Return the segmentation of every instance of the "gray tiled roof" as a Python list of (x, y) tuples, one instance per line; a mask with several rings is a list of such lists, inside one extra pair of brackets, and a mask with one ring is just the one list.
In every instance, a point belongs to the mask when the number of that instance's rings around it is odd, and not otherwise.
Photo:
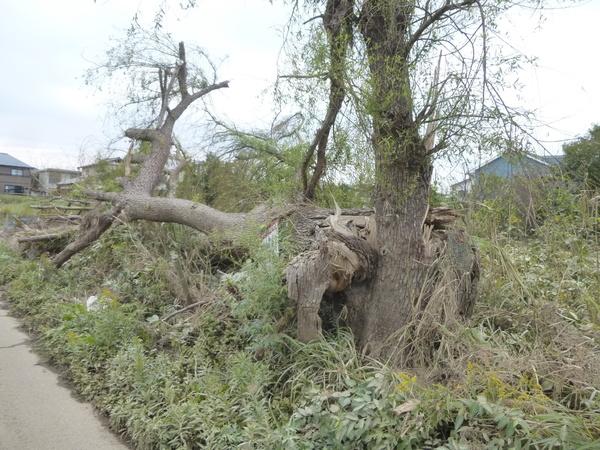
[(0, 153), (0, 166), (18, 167), (23, 168), (32, 168), (33, 170), (33, 167), (17, 159), (6, 153)]

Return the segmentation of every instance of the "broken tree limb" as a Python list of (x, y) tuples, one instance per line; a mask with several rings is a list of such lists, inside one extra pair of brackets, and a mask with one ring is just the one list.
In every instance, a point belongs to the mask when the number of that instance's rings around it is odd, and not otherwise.
[[(88, 246), (96, 240), (110, 227), (117, 217), (121, 220), (136, 220), (140, 219), (164, 222), (180, 223), (207, 232), (223, 224), (234, 225), (245, 219), (246, 215), (228, 215), (215, 210), (205, 205), (197, 204), (185, 200), (157, 198), (151, 196), (161, 179), (173, 145), (173, 131), (176, 121), (192, 103), (213, 91), (229, 87), (228, 81), (221, 82), (206, 86), (193, 93), (188, 92), (188, 78), (184, 43), (180, 43), (178, 66), (184, 68), (173, 75), (172, 82), (177, 78), (179, 89), (167, 89), (162, 99), (163, 107), (166, 111), (164, 119), (157, 129), (149, 128), (130, 128), (125, 131), (126, 136), (133, 140), (150, 142), (152, 151), (144, 161), (137, 176), (125, 185), (122, 193), (88, 193), (90, 197), (111, 203), (113, 208), (107, 213), (92, 212), (87, 220), (82, 220), (80, 236), (54, 257), (53, 261), (58, 268), (74, 255)], [(173, 109), (168, 108), (169, 100), (179, 94), (180, 100)]]
[(160, 133), (158, 130), (150, 129), (146, 129), (130, 128), (125, 131), (125, 136), (131, 139), (136, 140), (149, 142), (153, 142), (160, 139)]
[(323, 259), (322, 250), (314, 250), (303, 254), (293, 260), (286, 269), (286, 274), (288, 297), (297, 303), (297, 337), (300, 341), (305, 342), (319, 339), (321, 335), (321, 320), (318, 313), (322, 298), (329, 285), (328, 261)]
[(64, 238), (69, 235), (76, 231), (77, 227), (63, 230), (52, 233), (40, 234), (29, 236), (18, 237), (17, 240), (18, 243), (27, 243), (44, 241)]
[(111, 211), (107, 213), (97, 213), (86, 216), (82, 221), (80, 228), (80, 235), (74, 241), (70, 243), (59, 253), (53, 259), (54, 264), (59, 268), (74, 255), (94, 242), (111, 226), (116, 217), (121, 211), (121, 207), (113, 207)]
[(219, 230), (225, 231), (229, 229), (240, 227), (248, 220), (255, 216), (258, 222), (263, 214), (259, 212), (253, 213), (225, 213), (205, 205), (191, 201), (177, 198), (154, 197), (127, 195), (117, 201), (123, 206), (124, 217), (128, 220), (145, 220), (159, 222), (177, 223), (188, 226), (202, 232), (207, 233)]
[(179, 314), (190, 310), (196, 307), (209, 303), (209, 300), (202, 300), (204, 301), (199, 301), (189, 305), (183, 308), (168, 314), (164, 316), (164, 317), (160, 320), (164, 322), (175, 316)]

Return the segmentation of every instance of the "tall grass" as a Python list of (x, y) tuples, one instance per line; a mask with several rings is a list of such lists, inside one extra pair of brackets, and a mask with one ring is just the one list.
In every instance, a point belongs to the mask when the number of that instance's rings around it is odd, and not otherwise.
[[(40, 335), (40, 346), (66, 371), (76, 388), (110, 417), (111, 425), (140, 448), (394, 449), (443, 449), (508, 448), (547, 449), (600, 448), (600, 355), (598, 247), (593, 212), (579, 209), (581, 197), (571, 196), (569, 208), (547, 219), (526, 236), (514, 234), (504, 222), (496, 222), (491, 233), (478, 235), (483, 268), (479, 299), (471, 321), (439, 330), (427, 344), (431, 354), (417, 366), (397, 368), (367, 358), (356, 349), (351, 332), (340, 328), (321, 341), (304, 344), (294, 338), (294, 305), (288, 304), (281, 276), (287, 259), (257, 245), (257, 238), (243, 237), (244, 251), (221, 248), (217, 240), (199, 237), (176, 225), (139, 224), (117, 227), (59, 271), (45, 261), (26, 261), (5, 249), (0, 249), (0, 283), (8, 283), (6, 295), (28, 326)], [(211, 300), (197, 310), (160, 320), (186, 304), (177, 285), (183, 282), (198, 292), (210, 292)], [(91, 294), (100, 296), (101, 311), (87, 311), (83, 302)], [(486, 220), (486, 214), (477, 210), (470, 220)], [(470, 222), (471, 229), (486, 230), (484, 224)], [(222, 270), (238, 275), (222, 278)]]
[(14, 195), (0, 194), (0, 220), (2, 222), (8, 218), (14, 218), (27, 217), (37, 215), (37, 211), (29, 206), (33, 203), (33, 198), (28, 196)]

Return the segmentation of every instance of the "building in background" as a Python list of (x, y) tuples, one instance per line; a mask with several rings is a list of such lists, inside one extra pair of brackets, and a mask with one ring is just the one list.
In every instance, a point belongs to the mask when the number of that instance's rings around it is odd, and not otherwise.
[(17, 159), (6, 153), (0, 153), (0, 194), (30, 194), (32, 185), (32, 175), (35, 168)]
[(33, 191), (46, 195), (51, 192), (63, 190), (69, 186), (71, 186), (81, 178), (81, 172), (77, 171), (52, 168), (44, 169), (35, 172), (33, 176)]
[(78, 168), (81, 172), (82, 179), (83, 178), (95, 177), (102, 168), (111, 167), (116, 167), (122, 162), (124, 158), (117, 157), (111, 158), (101, 159), (91, 164), (85, 165)]

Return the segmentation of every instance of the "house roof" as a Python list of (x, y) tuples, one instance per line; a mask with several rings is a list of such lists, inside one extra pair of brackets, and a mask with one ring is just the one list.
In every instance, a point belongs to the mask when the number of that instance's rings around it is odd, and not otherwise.
[(105, 162), (110, 164), (113, 163), (119, 163), (123, 161), (123, 158), (119, 157), (115, 157), (113, 158), (105, 158), (86, 165), (80, 166), (79, 169), (83, 169), (96, 166), (101, 163)]
[(24, 168), (29, 168), (33, 169), (33, 167), (21, 161), (6, 153), (0, 153), (0, 166), (4, 166)]
[[(564, 157), (564, 155), (544, 155), (542, 156), (529, 153), (519, 153), (518, 156), (526, 158), (544, 165), (549, 166), (556, 165), (560, 163)], [(477, 168), (470, 173), (476, 173), (484, 167), (488, 165), (501, 158), (505, 157), (506, 153), (503, 153), (487, 161)]]
[[(517, 153), (518, 157), (523, 157), (543, 165), (546, 166), (550, 166), (558, 163), (553, 159), (549, 158), (560, 158), (559, 154), (555, 156), (552, 155), (544, 157), (527, 153)], [(475, 169), (470, 172), (470, 174), (474, 174), (480, 171), (485, 167), (489, 165), (497, 160), (501, 158), (505, 158), (506, 154), (507, 153), (503, 153), (487, 161)]]
[(552, 165), (557, 165), (561, 163), (564, 158), (565, 154), (561, 155), (550, 155), (538, 156), (538, 158)]
[(462, 186), (463, 185), (467, 186), (465, 185), (468, 183), (469, 179), (464, 179), (460, 181), (452, 184), (451, 183), (450, 188), (457, 188)]

